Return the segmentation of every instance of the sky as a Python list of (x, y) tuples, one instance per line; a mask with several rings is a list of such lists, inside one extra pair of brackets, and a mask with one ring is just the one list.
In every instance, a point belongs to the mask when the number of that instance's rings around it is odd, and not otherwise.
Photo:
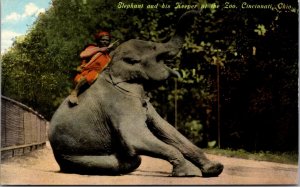
[(1, 53), (5, 52), (12, 44), (14, 38), (18, 36), (25, 35), (28, 30), (32, 25), (37, 18), (40, 13), (44, 13), (51, 5), (51, 0), (1, 0)]

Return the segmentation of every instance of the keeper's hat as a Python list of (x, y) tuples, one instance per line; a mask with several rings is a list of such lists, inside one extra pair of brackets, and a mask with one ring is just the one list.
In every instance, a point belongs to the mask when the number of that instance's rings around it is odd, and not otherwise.
[(110, 39), (111, 37), (111, 36), (109, 32), (105, 31), (101, 31), (96, 34), (95, 35), (95, 39), (98, 39), (102, 37), (103, 36), (109, 36)]

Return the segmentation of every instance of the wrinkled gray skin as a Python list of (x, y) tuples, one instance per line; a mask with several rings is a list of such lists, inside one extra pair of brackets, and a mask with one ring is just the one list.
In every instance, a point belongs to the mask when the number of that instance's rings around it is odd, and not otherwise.
[(202, 150), (194, 145), (158, 114), (145, 95), (143, 84), (149, 84), (156, 81), (163, 81), (171, 75), (177, 75), (178, 73), (166, 66), (163, 61), (173, 58), (179, 51), (183, 43), (184, 29), (189, 24), (186, 20), (192, 20), (196, 12), (184, 14), (180, 20), (175, 34), (168, 43), (157, 43), (133, 39), (125, 42), (116, 48), (112, 55), (113, 58), (109, 68), (105, 70), (91, 86), (79, 95), (79, 105), (70, 106), (67, 98), (59, 107), (52, 118), (49, 133), (49, 138), (55, 158), (59, 165), (62, 172), (73, 173), (105, 175), (118, 175), (134, 171), (141, 163), (140, 155), (146, 155), (166, 160), (173, 165), (172, 176), (199, 176), (210, 177), (217, 176), (223, 171), (223, 165), (219, 163), (210, 161), (204, 154)]

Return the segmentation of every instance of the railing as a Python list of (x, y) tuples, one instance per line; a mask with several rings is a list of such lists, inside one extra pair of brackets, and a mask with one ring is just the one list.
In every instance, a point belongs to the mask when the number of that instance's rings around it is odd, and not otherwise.
[(37, 149), (44, 147), (46, 144), (47, 137), (46, 126), (48, 122), (38, 113), (27, 106), (4, 96), (1, 96), (1, 159), (12, 157), (25, 154)]

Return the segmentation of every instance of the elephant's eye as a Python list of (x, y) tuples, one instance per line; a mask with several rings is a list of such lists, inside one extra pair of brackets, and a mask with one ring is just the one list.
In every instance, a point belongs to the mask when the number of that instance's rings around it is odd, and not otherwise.
[(138, 63), (142, 60), (128, 57), (125, 57), (123, 58), (124, 62), (125, 62), (129, 64), (133, 64)]

